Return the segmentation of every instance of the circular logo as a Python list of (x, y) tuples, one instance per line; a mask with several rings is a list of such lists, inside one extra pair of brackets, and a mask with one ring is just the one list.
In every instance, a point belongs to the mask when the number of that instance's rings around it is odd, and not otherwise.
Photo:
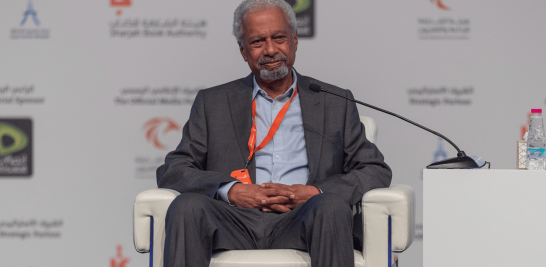
[(307, 10), (310, 6), (310, 0), (298, 0), (294, 1), (296, 2), (292, 7), (295, 13), (298, 13)]
[[(4, 123), (0, 123), (0, 156), (1, 156), (17, 152), (26, 148), (28, 142), (28, 138), (26, 134), (19, 129), (11, 125)], [(12, 141), (10, 145), (4, 146), (4, 138), (6, 137), (11, 138)]]
[(165, 117), (166, 118), (154, 118), (147, 121), (143, 127), (146, 132), (146, 139), (151, 143), (158, 149), (167, 149), (167, 147), (160, 141), (159, 134), (161, 127), (163, 130), (163, 135), (171, 131), (179, 131), (180, 127), (175, 121), (169, 118)]

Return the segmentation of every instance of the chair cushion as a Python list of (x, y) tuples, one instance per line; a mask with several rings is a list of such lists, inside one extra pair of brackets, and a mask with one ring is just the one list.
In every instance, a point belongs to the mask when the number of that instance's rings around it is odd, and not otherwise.
[[(234, 267), (243, 266), (276, 267), (311, 267), (311, 262), (308, 253), (301, 251), (290, 249), (273, 249), (271, 250), (234, 250), (218, 252), (213, 254), (210, 267)], [(364, 267), (364, 260), (361, 252), (354, 249), (355, 265), (357, 267)]]

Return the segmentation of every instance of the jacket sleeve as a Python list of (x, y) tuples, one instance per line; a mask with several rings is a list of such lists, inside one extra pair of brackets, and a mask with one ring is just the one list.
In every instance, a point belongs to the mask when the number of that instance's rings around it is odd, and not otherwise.
[(216, 197), (218, 189), (221, 185), (234, 181), (235, 179), (226, 174), (210, 171), (205, 171), (207, 168), (208, 137), (207, 120), (205, 110), (204, 91), (199, 91), (192, 106), (189, 119), (183, 129), (183, 136), (181, 141), (177, 148), (166, 156), (165, 163), (156, 170), (158, 188), (172, 189), (181, 193), (192, 192), (206, 195), (210, 197)]
[[(318, 187), (324, 192), (339, 193), (349, 204), (354, 205), (361, 201), (363, 194), (372, 189), (387, 187), (391, 184), (392, 173), (390, 168), (384, 161), (383, 156), (376, 146), (366, 138), (364, 125), (361, 123), (357, 108), (355, 103), (351, 101), (346, 101), (345, 119), (342, 148), (343, 158), (342, 173), (329, 176), (313, 184)], [(354, 99), (352, 93), (346, 89), (346, 97)]]

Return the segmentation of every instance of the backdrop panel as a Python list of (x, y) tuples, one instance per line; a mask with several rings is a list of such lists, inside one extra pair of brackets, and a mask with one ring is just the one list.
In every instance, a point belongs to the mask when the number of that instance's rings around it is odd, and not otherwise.
[[(240, 54), (231, 30), (233, 12), (240, 1), (184, 0), (106, 0), (102, 1), (32, 0), (3, 0), (0, 8), (0, 127), (20, 130), (0, 136), (0, 248), (3, 266), (144, 266), (148, 256), (135, 253), (132, 243), (131, 207), (136, 193), (156, 186), (155, 171), (167, 153), (177, 145), (192, 102), (198, 90), (246, 76), (250, 71)], [(515, 168), (515, 140), (519, 138), (531, 108), (543, 108), (546, 104), (545, 82), (546, 56), (542, 51), (546, 44), (544, 31), (546, 3), (539, 1), (412, 0), (408, 1), (309, 1), (309, 9), (298, 10), (298, 27), (301, 35), (295, 66), (300, 73), (352, 90), (356, 98), (406, 116), (445, 134), (470, 155), (477, 155), (492, 163), (492, 168)], [(394, 172), (394, 183), (410, 184), (417, 192), (417, 238), (413, 246), (400, 257), (404, 266), (422, 266), (422, 169), (432, 161), (455, 156), (455, 149), (432, 135), (394, 118), (366, 108), (359, 108), (361, 114), (374, 117), (379, 127), (378, 145)], [(16, 151), (8, 149), (24, 136), (30, 141)]]

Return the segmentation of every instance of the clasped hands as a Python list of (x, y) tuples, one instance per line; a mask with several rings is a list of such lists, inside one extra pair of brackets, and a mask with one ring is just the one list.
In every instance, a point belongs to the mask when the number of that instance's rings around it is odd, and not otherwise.
[(231, 204), (237, 207), (254, 208), (259, 209), (265, 212), (278, 212), (282, 213), (290, 211), (297, 206), (305, 202), (312, 197), (320, 193), (317, 187), (299, 184), (295, 184), (290, 186), (282, 184), (266, 183), (260, 185), (236, 183), (231, 188), (228, 193), (228, 198)]

